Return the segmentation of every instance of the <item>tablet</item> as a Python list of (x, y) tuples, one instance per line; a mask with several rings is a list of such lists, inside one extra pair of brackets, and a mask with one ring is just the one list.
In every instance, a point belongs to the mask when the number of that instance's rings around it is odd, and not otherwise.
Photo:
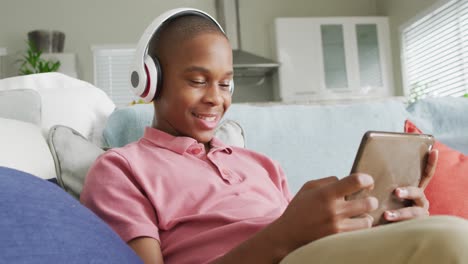
[(376, 197), (380, 203), (378, 209), (370, 213), (374, 220), (373, 225), (384, 224), (388, 222), (383, 218), (384, 211), (396, 209), (411, 206), (411, 201), (398, 199), (394, 194), (394, 190), (398, 187), (413, 186), (419, 186), (426, 166), (428, 155), (434, 143), (433, 136), (425, 134), (415, 134), (372, 131), (368, 131), (364, 135), (355, 158), (351, 173), (365, 173), (371, 175), (374, 179), (374, 188), (371, 190), (362, 190), (345, 198), (348, 200), (366, 197), (370, 195)]

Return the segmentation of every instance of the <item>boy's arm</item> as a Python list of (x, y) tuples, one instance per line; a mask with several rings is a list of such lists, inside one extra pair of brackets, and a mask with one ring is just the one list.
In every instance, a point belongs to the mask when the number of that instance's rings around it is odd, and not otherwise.
[[(243, 263), (277, 263), (292, 251), (310, 242), (332, 234), (371, 227), (373, 220), (367, 213), (374, 210), (378, 207), (378, 201), (373, 197), (369, 197), (358, 200), (346, 201), (344, 197), (362, 189), (373, 188), (373, 179), (369, 175), (359, 174), (354, 174), (338, 181), (337, 177), (331, 177), (309, 182), (305, 184), (293, 199), (281, 217), (266, 227), (251, 238), (215, 261), (216, 264), (231, 263), (239, 263), (240, 258)], [(355, 218), (361, 215), (365, 216)]]
[(239, 260), (242, 260), (242, 263), (278, 263), (289, 253), (295, 249), (293, 248), (288, 248), (285, 238), (281, 237), (280, 233), (275, 230), (280, 229), (277, 220), (259, 232), (254, 236), (212, 263), (218, 264), (233, 263), (239, 263)]
[(128, 242), (128, 244), (137, 254), (141, 258), (145, 264), (163, 264), (163, 258), (159, 242), (156, 239), (148, 237), (138, 237)]
[[(369, 217), (351, 218), (359, 215), (363, 215), (377, 208), (377, 200), (370, 197), (358, 200), (345, 201), (344, 196), (366, 188), (371, 188), (374, 180), (369, 175), (355, 174), (338, 181), (336, 176), (309, 182), (305, 184), (291, 202), (282, 216), (249, 239), (214, 262), (219, 264), (230, 263), (239, 263), (239, 259), (244, 263), (278, 263), (288, 254), (299, 247), (317, 239), (336, 233), (372, 227), (373, 218)], [(159, 243), (155, 239), (147, 237), (141, 237), (132, 240), (128, 243), (143, 260), (147, 264), (162, 264), (163, 260)]]

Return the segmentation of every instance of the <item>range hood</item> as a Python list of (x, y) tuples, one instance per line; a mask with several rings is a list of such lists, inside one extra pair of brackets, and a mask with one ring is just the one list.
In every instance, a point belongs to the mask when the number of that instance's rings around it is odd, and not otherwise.
[(238, 0), (216, 0), (216, 4), (217, 20), (223, 28), (231, 44), (233, 51), (233, 59), (234, 75), (238, 77), (247, 76), (264, 76), (273, 70), (279, 67), (278, 63), (270, 59), (259, 56), (242, 50), (241, 46), (239, 12)]

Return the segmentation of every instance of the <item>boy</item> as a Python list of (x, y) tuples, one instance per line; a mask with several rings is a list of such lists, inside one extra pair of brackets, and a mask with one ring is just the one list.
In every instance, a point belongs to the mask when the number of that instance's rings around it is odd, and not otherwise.
[[(461, 220), (432, 218), (370, 229), (372, 220), (368, 213), (377, 208), (377, 200), (373, 197), (351, 201), (344, 201), (344, 196), (373, 186), (372, 176), (361, 174), (351, 175), (340, 180), (332, 177), (306, 183), (293, 200), (289, 193), (285, 177), (279, 165), (262, 155), (245, 149), (227, 146), (213, 137), (216, 126), (231, 104), (230, 84), (233, 77), (232, 52), (227, 38), (213, 22), (200, 16), (186, 15), (172, 20), (159, 30), (152, 41), (149, 50), (150, 55), (159, 59), (163, 74), (162, 88), (154, 101), (155, 116), (152, 128), (146, 128), (143, 138), (122, 148), (110, 150), (101, 156), (89, 171), (81, 198), (82, 202), (108, 223), (146, 263), (237, 263), (277, 263), (282, 260), (296, 263), (311, 262), (349, 263), (378, 262), (396, 263), (410, 261), (441, 263), (433, 254), (433, 248), (439, 249), (443, 261), (449, 256), (462, 261), (463, 247), (437, 243), (449, 239), (455, 243), (467, 243), (468, 225)], [(394, 191), (399, 198), (413, 200), (415, 206), (384, 213), (388, 221), (399, 221), (428, 215), (428, 203), (422, 188), (402, 187)], [(426, 170), (428, 180), (433, 174), (438, 153), (432, 152)], [(400, 229), (417, 239), (407, 239), (397, 243), (403, 236)], [(428, 234), (424, 244), (419, 246), (420, 232)], [(436, 226), (449, 223), (453, 231), (442, 230)], [(454, 251), (444, 255), (445, 246)], [(355, 230), (361, 231), (329, 236), (334, 234)], [(444, 232), (449, 235), (445, 238), (438, 236)]]

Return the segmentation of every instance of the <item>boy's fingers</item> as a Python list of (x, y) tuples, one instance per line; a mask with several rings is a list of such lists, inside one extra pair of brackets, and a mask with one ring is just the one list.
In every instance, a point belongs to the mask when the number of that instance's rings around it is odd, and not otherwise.
[(408, 200), (412, 200), (415, 206), (424, 207), (422, 208), (428, 209), (429, 207), (429, 203), (426, 197), (422, 188), (421, 188), (410, 186), (406, 187), (400, 187), (395, 190), (395, 194), (398, 198)]
[(378, 200), (374, 197), (366, 197), (366, 198), (348, 201), (343, 201), (337, 209), (337, 214), (342, 215), (344, 218), (353, 217), (369, 213), (372, 211), (376, 210), (378, 207)]
[(414, 206), (412, 207), (406, 207), (401, 209), (395, 210), (385, 211), (384, 213), (384, 217), (387, 221), (391, 221), (392, 222), (406, 220), (427, 216), (429, 215), (429, 213), (426, 208)]
[(345, 195), (350, 195), (363, 189), (369, 189), (373, 188), (374, 182), (373, 178), (369, 175), (361, 173), (354, 173), (326, 187), (331, 189), (330, 190), (335, 196), (337, 198), (341, 198), (347, 196)]
[(432, 150), (429, 154), (423, 177), (419, 185), (419, 187), (423, 188), (424, 189), (429, 183), (431, 179), (435, 172), (436, 166), (437, 168), (438, 154), (438, 150)]
[(312, 189), (330, 184), (338, 181), (338, 178), (335, 176), (331, 176), (329, 177), (328, 177), (316, 180), (312, 180), (305, 183), (301, 189)]
[(358, 230), (362, 229), (371, 228), (374, 220), (373, 217), (367, 214), (362, 215), (362, 216), (354, 218), (347, 218), (340, 221), (338, 228), (339, 232), (344, 232)]

